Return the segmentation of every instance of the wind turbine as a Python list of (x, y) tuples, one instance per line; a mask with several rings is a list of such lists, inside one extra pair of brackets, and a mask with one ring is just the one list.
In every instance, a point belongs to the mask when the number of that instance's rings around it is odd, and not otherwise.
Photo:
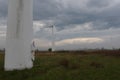
[(32, 37), (33, 33), (33, 28), (32, 30), (33, 24), (33, 0), (7, 0), (9, 1), (8, 10), (8, 15), (7, 28), (6, 45), (5, 60), (5, 64), (4, 66), (5, 70), (10, 71), (15, 70), (19, 70), (28, 68), (28, 69), (33, 67), (33, 63), (31, 57), (32, 59), (31, 48), (31, 44), (30, 44), (32, 40), (33, 36)]
[(51, 25), (49, 26), (45, 26), (40, 29), (49, 28), (51, 28), (51, 36), (52, 34), (51, 41), (51, 48), (53, 53), (55, 50), (55, 25)]
[(52, 34), (52, 41), (51, 42), (52, 52), (55, 51), (55, 35), (54, 28), (55, 30), (55, 25), (52, 25), (47, 27), (51, 28)]

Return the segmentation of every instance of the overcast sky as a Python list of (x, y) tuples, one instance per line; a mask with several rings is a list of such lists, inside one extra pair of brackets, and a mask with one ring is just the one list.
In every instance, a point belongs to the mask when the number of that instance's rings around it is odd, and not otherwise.
[[(108, 48), (120, 48), (120, 23), (120, 0), (33, 0), (34, 2), (33, 6), (33, 10), (34, 26), (33, 25), (34, 31), (34, 39), (36, 43), (36, 46), (40, 47), (40, 49), (47, 49), (50, 47), (51, 43), (51, 29), (47, 28), (44, 27), (47, 26), (54, 24), (56, 27), (54, 31), (55, 31), (55, 37), (56, 45), (56, 49), (75, 49), (94, 48), (103, 48), (101, 47)], [(7, 19), (7, 12), (8, 0), (0, 0), (0, 47), (5, 47), (6, 25)]]

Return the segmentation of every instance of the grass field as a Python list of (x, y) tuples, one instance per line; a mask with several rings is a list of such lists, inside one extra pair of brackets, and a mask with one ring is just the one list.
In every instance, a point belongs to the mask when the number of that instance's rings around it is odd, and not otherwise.
[(3, 66), (4, 55), (2, 54), (0, 54), (0, 80), (120, 80), (120, 51), (118, 50), (116, 51), (86, 51), (88, 52), (83, 51), (67, 52), (59, 52), (51, 53), (37, 52), (36, 55), (36, 59), (34, 63), (34, 67), (32, 69), (28, 70), (28, 69), (20, 71), (14, 70), (16, 71), (9, 72), (11, 71), (4, 71)]

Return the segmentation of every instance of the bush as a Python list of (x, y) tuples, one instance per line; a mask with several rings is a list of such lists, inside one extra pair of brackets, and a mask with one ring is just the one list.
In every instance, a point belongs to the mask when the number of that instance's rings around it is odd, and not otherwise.
[(51, 52), (52, 52), (52, 48), (49, 48), (48, 51)]

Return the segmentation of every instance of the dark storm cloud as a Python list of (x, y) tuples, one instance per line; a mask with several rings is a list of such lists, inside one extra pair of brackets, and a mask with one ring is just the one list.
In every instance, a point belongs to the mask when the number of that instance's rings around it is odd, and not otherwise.
[(56, 15), (60, 13), (59, 8), (59, 3), (58, 3), (54, 0), (50, 1), (52, 0), (34, 0), (34, 5), (33, 3), (34, 7), (33, 11), (34, 10), (33, 12), (34, 16), (34, 20), (43, 20), (48, 19), (54, 17), (58, 16)]
[[(85, 10), (83, 6), (83, 8), (81, 8), (82, 6), (71, 5), (73, 4), (69, 2), (71, 1), (68, 1), (68, 4), (70, 5), (65, 4), (63, 5), (64, 0), (63, 2), (61, 2), (58, 0), (59, 2), (58, 4), (57, 0), (51, 0), (53, 1), (47, 0), (35, 0), (34, 3), (34, 19), (37, 20), (53, 20), (57, 27), (58, 25), (59, 29), (64, 29), (66, 25), (69, 28), (68, 26), (70, 25), (77, 24), (82, 24), (90, 22), (93, 22), (93, 29), (107, 29), (112, 27), (115, 28), (120, 27), (119, 24), (120, 26), (120, 19), (119, 15), (120, 13), (119, 8), (120, 6), (118, 5), (113, 6), (111, 7), (113, 1), (105, 0), (99, 0), (101, 1), (95, 0), (88, 0), (84, 5), (86, 6)], [(63, 6), (65, 6), (66, 6), (67, 5), (67, 8)], [(72, 3), (75, 4), (77, 3)]]
[(99, 7), (97, 8), (101, 7), (105, 7), (109, 5), (110, 3), (110, 1), (108, 0), (103, 0), (105, 1), (101, 0), (97, 1), (99, 0), (89, 0), (87, 4), (88, 7)]
[[(38, 20), (43, 21), (52, 20), (54, 23), (58, 28), (59, 29), (69, 28), (71, 25), (78, 24), (78, 25), (90, 22), (94, 23), (93, 24), (93, 29), (102, 29), (115, 28), (119, 28), (120, 26), (120, 15), (119, 17), (120, 12), (119, 7), (120, 9), (119, 0), (117, 3), (117, 0), (84, 0), (78, 1), (80, 0), (71, 1), (73, 0), (34, 0), (33, 15), (34, 13), (34, 20)], [(0, 0), (0, 17), (3, 18), (7, 16), (7, 10), (8, 4), (7, 6), (8, 0)]]
[(8, 8), (7, 1), (8, 0), (0, 0), (0, 18), (5, 18), (7, 15), (7, 8), (8, 10), (7, 6)]
[[(117, 44), (118, 48), (120, 44), (118, 44), (120, 39), (120, 35), (119, 37), (120, 31), (120, 8), (120, 1), (118, 0), (33, 0), (34, 4), (33, 5), (33, 15), (34, 21), (35, 35), (34, 37), (38, 39), (40, 38), (40, 40), (43, 39), (43, 41), (51, 41), (52, 39), (51, 34), (51, 30), (41, 29), (38, 28), (41, 26), (45, 26), (50, 24), (48, 23), (54, 24), (56, 24), (55, 25), (57, 29), (55, 33), (55, 37), (57, 41), (61, 41), (61, 40), (65, 41), (67, 39), (90, 38), (100, 38), (104, 40), (105, 42), (99, 45), (102, 46), (106, 46), (110, 40), (111, 40), (112, 46), (114, 43), (115, 47)], [(2, 45), (3, 41), (6, 41), (1, 39), (5, 39), (6, 26), (6, 22), (8, 5), (8, 0), (0, 0), (0, 45)], [(80, 45), (75, 48), (82, 47), (85, 45), (81, 46), (82, 43), (80, 43)], [(75, 49), (74, 48), (75, 44), (73, 43), (71, 48)], [(66, 45), (66, 49), (68, 47), (71, 45)], [(40, 46), (41, 44), (43, 42), (40, 42)], [(46, 42), (43, 44), (47, 44)], [(113, 38), (113, 40), (110, 39)], [(79, 43), (79, 42), (77, 43), (78, 45)], [(65, 47), (61, 47), (64, 48), (65, 48)], [(87, 47), (87, 44), (86, 45)], [(109, 48), (109, 45), (108, 46)]]

